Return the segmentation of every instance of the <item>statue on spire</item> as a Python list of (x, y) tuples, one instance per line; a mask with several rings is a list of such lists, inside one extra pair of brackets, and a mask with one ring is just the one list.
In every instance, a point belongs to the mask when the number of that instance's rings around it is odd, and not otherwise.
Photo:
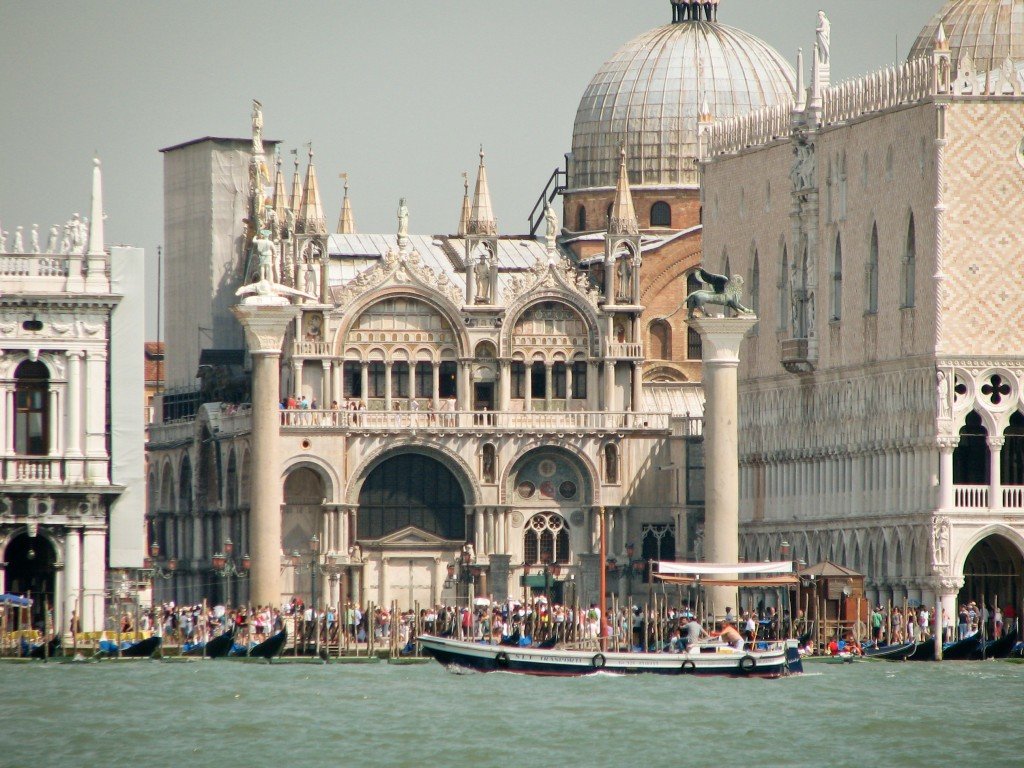
[(263, 123), (262, 106), (260, 101), (253, 99), (252, 126), (252, 154), (262, 157), (264, 152), (262, 138)]
[(816, 29), (816, 37), (818, 56), (818, 60), (821, 65), (830, 65), (830, 23), (824, 11), (819, 10), (818, 15), (818, 25)]
[(398, 226), (397, 234), (400, 246), (408, 237), (408, 233), (409, 211), (406, 202), (406, 198), (400, 198), (399, 207), (397, 212)]

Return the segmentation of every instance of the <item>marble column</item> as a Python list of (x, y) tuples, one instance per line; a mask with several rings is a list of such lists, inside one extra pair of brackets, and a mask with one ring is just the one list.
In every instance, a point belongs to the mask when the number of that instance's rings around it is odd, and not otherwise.
[(330, 359), (324, 359), (320, 361), (323, 369), (321, 391), (321, 396), (319, 400), (320, 409), (326, 409), (330, 407), (332, 399), (335, 399), (335, 391), (333, 386), (332, 363)]
[(955, 507), (955, 498), (953, 478), (953, 454), (959, 441), (959, 437), (943, 437), (938, 440), (939, 455), (940, 459), (939, 466), (939, 496), (937, 505), (939, 509), (949, 510)]
[(1001, 509), (1003, 505), (1001, 495), (1001, 478), (1000, 455), (1001, 449), (1004, 443), (1004, 438), (1000, 437), (988, 437), (987, 442), (990, 454), (990, 470), (988, 507), (991, 509)]
[(80, 604), (81, 600), (81, 538), (80, 529), (74, 528), (69, 528), (66, 533), (64, 551), (64, 620), (59, 632), (63, 634), (68, 633), (70, 628), (70, 618), (73, 612), (81, 616)]
[(603, 411), (608, 412), (615, 410), (614, 403), (615, 381), (615, 362), (608, 360), (604, 360), (604, 396)]
[(553, 361), (545, 361), (545, 410), (549, 412), (552, 410), (553, 388)]
[[(751, 315), (732, 318), (695, 318), (691, 322), (701, 334), (703, 353), (703, 379), (706, 396), (704, 437), (706, 460), (705, 532), (705, 557), (709, 562), (737, 563), (739, 558), (738, 479), (738, 392), (737, 373), (740, 347), (745, 334), (757, 324), (757, 318)], [(737, 607), (737, 587), (714, 586), (707, 589), (707, 602), (719, 614), (724, 613), (725, 607)]]
[(392, 397), (392, 385), (393, 365), (392, 361), (385, 361), (385, 376), (384, 380), (385, 398), (384, 409), (387, 411), (391, 411), (393, 406)]
[(369, 368), (369, 362), (364, 360), (365, 361), (360, 361), (360, 388), (361, 394), (360, 399), (364, 408), (368, 408), (369, 394), (369, 376), (368, 372)]
[(634, 413), (638, 413), (644, 409), (643, 400), (643, 363), (639, 361), (635, 361), (632, 367), (632, 409)]
[(511, 385), (510, 367), (511, 363), (507, 360), (501, 360), (499, 363), (499, 411), (506, 412), (510, 409), (511, 395), (510, 389)]
[(440, 366), (437, 362), (432, 365), (432, 396), (431, 406), (432, 410), (437, 411), (440, 409), (440, 397), (439, 393), (440, 375)]
[(86, 527), (83, 533), (82, 580), (82, 605), (80, 611), (83, 632), (98, 631), (104, 629), (105, 617), (105, 604), (104, 599), (106, 571), (105, 567), (106, 533), (105, 528), (97, 527)]
[(105, 482), (108, 477), (108, 465), (106, 449), (106, 369), (107, 355), (106, 350), (89, 350), (86, 354), (85, 425), (86, 482), (97, 483)]
[[(278, 453), (280, 425), (279, 406), (280, 357), (285, 331), (300, 311), (277, 296), (256, 296), (231, 309), (243, 327), (252, 360), (252, 478), (250, 516), (251, 546), (250, 599), (255, 605), (279, 606), (281, 601), (280, 567), (282, 538), (282, 519), (283, 490)], [(267, 302), (248, 304), (251, 300)]]

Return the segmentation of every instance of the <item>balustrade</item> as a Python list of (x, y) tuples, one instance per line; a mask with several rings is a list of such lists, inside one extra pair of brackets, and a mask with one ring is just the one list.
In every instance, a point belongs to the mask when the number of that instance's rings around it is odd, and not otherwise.
[(321, 341), (298, 340), (293, 343), (293, 355), (304, 357), (332, 357), (331, 342)]
[(955, 507), (959, 508), (980, 509), (985, 509), (989, 507), (988, 498), (989, 487), (986, 485), (955, 485), (954, 490)]
[(1003, 508), (1013, 508), (1017, 509), (1024, 508), (1024, 486), (1005, 486), (1002, 488)]
[(501, 431), (542, 431), (546, 432), (575, 431), (597, 432), (606, 431), (668, 431), (670, 424), (670, 415), (666, 413), (565, 411), (498, 412), (494, 411), (366, 411), (298, 409), (281, 411), (281, 425), (287, 429), (348, 429), (358, 431), (401, 431), (419, 428), (444, 431), (468, 431), (472, 430)]
[(3, 459), (3, 477), (6, 482), (38, 483), (49, 482), (64, 482), (63, 460), (59, 458), (14, 456)]
[(613, 359), (639, 359), (643, 358), (642, 343), (633, 343), (609, 342), (607, 345), (607, 357)]

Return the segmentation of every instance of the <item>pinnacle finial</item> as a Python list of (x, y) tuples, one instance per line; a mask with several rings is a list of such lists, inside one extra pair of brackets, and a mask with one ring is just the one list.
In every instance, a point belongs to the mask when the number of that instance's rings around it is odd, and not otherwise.
[(497, 224), (493, 213), (486, 170), (483, 145), (480, 145), (480, 161), (470, 218), (468, 222), (467, 233), (471, 234), (492, 236), (497, 234)]

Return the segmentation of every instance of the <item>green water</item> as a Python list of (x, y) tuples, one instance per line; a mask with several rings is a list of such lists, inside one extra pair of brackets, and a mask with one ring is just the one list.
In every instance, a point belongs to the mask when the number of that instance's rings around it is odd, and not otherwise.
[(1024, 766), (1024, 740), (1019, 733), (1024, 706), (1024, 666), (1004, 662), (815, 664), (802, 676), (779, 680), (641, 676), (633, 677), (535, 678), (506, 674), (451, 674), (438, 665), (270, 665), (228, 662), (164, 663), (146, 661), (133, 663), (0, 665), (0, 766), (245, 766), (516, 766), (757, 766)]

